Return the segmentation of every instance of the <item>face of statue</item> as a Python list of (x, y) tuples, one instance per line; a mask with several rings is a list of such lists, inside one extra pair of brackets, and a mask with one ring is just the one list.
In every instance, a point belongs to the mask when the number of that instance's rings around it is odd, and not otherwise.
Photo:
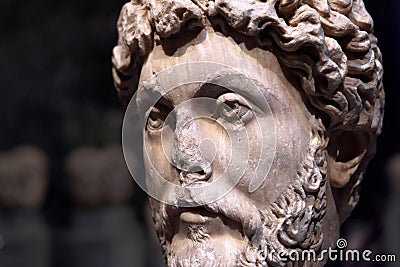
[[(119, 34), (118, 44), (113, 50), (113, 76), (119, 96), (124, 105), (129, 102), (123, 128), (132, 128), (140, 122), (129, 114), (139, 112), (142, 119), (143, 147), (135, 145), (139, 139), (123, 130), (124, 156), (132, 174), (137, 168), (131, 166), (137, 154), (143, 152), (146, 175), (133, 174), (136, 181), (149, 194), (156, 229), (169, 266), (199, 266), (206, 262), (214, 266), (284, 266), (286, 261), (276, 256), (276, 252), (311, 250), (318, 254), (323, 249), (334, 246), (338, 237), (339, 224), (349, 216), (359, 199), (359, 188), (368, 162), (374, 154), (377, 136), (381, 131), (384, 100), (382, 81), (382, 58), (373, 33), (373, 22), (362, 1), (349, 1), (344, 5), (331, 1), (287, 1), (278, 5), (273, 1), (193, 1), (132, 1), (123, 6), (117, 26)], [(257, 257), (259, 249), (269, 249), (265, 260)]]
[[(154, 199), (150, 199), (157, 230), (170, 266), (192, 266), (200, 262), (207, 262), (228, 266), (247, 263), (255, 264), (264, 260), (268, 263), (279, 262), (276, 258), (259, 259), (258, 250), (265, 248), (279, 251), (291, 248), (306, 247), (317, 250), (322, 246), (322, 229), (320, 223), (324, 216), (326, 207), (324, 142), (317, 128), (318, 122), (310, 115), (299, 93), (284, 76), (276, 58), (272, 53), (257, 49), (249, 51), (227, 38), (218, 35), (208, 29), (201, 32), (198, 37), (185, 46), (176, 50), (173, 57), (166, 54), (164, 46), (156, 46), (143, 67), (141, 81), (167, 68), (194, 61), (211, 62), (226, 65), (240, 71), (258, 86), (258, 92), (253, 92), (254, 88), (233, 90), (222, 85), (196, 81), (178, 85), (170, 90), (157, 92), (158, 88), (152, 88), (152, 92), (160, 95), (157, 102), (148, 111), (143, 133), (144, 142), (146, 174), (148, 180), (157, 179), (155, 172), (167, 181), (190, 190), (213, 182), (229, 173), (230, 162), (246, 160), (240, 173), (240, 179), (230, 191), (210, 203), (202, 202), (202, 194), (179, 196), (183, 202), (176, 201), (177, 205), (170, 205)], [(262, 183), (254, 190), (250, 190), (252, 182), (264, 155), (270, 157), (269, 168), (265, 168)], [(231, 140), (235, 132), (245, 132), (247, 137), (245, 155), (236, 149), (237, 144)], [(150, 90), (139, 89), (137, 100), (145, 99)], [(191, 205), (183, 207), (178, 204), (183, 203), (190, 197)], [(267, 129), (269, 137), (265, 139), (263, 127)], [(229, 80), (229, 72), (220, 74)], [(338, 219), (331, 216), (333, 226)], [(263, 97), (260, 102), (259, 92)]]

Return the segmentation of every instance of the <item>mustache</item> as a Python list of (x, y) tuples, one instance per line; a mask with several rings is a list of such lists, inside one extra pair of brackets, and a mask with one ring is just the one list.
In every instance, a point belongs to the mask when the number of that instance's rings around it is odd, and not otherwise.
[(177, 218), (182, 212), (204, 209), (211, 213), (218, 215), (222, 215), (231, 220), (240, 224), (242, 228), (242, 232), (250, 241), (255, 237), (262, 237), (263, 225), (261, 213), (254, 204), (250, 202), (248, 198), (240, 191), (233, 189), (223, 197), (211, 203), (201, 205), (191, 208), (181, 208), (178, 206), (173, 206), (163, 203), (161, 203), (162, 214), (164, 214), (164, 225), (167, 227), (171, 227), (173, 218)]
[(257, 208), (253, 203), (249, 202), (247, 198), (240, 192), (236, 190), (232, 190), (232, 191), (222, 198), (212, 203), (203, 206), (208, 210), (208, 211), (214, 213), (223, 215), (232, 220), (237, 222), (241, 224), (243, 229), (243, 233), (251, 240), (253, 237), (258, 235), (262, 229), (263, 224), (262, 223), (261, 216)]

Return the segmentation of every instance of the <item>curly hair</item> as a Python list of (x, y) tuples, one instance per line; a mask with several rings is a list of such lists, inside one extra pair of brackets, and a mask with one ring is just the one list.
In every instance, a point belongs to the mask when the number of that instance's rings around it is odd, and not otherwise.
[(117, 25), (119, 36), (118, 44), (113, 51), (113, 74), (116, 88), (122, 102), (127, 103), (136, 90), (143, 62), (152, 50), (156, 34), (161, 38), (168, 38), (192, 27), (205, 27), (207, 20), (215, 28), (227, 35), (233, 32), (250, 38), (260, 48), (272, 51), (278, 59), (286, 76), (303, 95), (307, 107), (321, 118), (328, 133), (339, 131), (362, 131), (368, 138), (365, 157), (357, 172), (353, 175), (350, 185), (354, 201), (350, 206), (354, 207), (358, 199), (355, 192), (362, 178), (365, 167), (375, 152), (376, 138), (381, 131), (383, 115), (384, 95), (382, 79), (383, 73), (381, 53), (377, 45), (377, 40), (373, 34), (373, 21), (365, 8), (363, 0), (178, 0), (171, 1), (159, 0), (133, 0), (123, 6)]

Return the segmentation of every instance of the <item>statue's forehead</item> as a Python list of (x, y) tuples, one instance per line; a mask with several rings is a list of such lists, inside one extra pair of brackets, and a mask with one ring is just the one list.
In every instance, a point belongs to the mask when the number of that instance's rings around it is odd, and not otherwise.
[[(175, 39), (171, 38), (164, 39), (162, 44), (156, 44), (143, 65), (141, 72), (140, 79), (142, 81), (161, 71), (176, 65), (194, 62), (211, 62), (228, 66), (234, 69), (240, 70), (244, 74), (249, 77), (258, 78), (262, 79), (265, 74), (264, 68), (268, 68), (268, 70), (281, 78), (285, 79), (276, 56), (272, 52), (258, 48), (253, 48), (249, 50), (243, 43), (236, 43), (231, 37), (225, 36), (215, 31), (209, 27), (205, 27), (198, 35), (183, 45), (175, 44)], [(175, 52), (171, 53), (170, 49), (165, 48), (176, 46)]]
[[(189, 42), (184, 46), (177, 48), (175, 54), (167, 54), (162, 45), (156, 45), (144, 64), (141, 73), (139, 85), (139, 91), (142, 83), (157, 74), (180, 65), (190, 64), (194, 62), (206, 63), (210, 61), (210, 65), (205, 64), (198, 64), (199, 67), (204, 69), (210, 77), (215, 76), (224, 76), (229, 83), (234, 77), (236, 73), (222, 72), (218, 67), (214, 69), (211, 65), (221, 65), (240, 73), (244, 77), (253, 81), (260, 88), (269, 95), (280, 99), (284, 98), (285, 91), (294, 89), (292, 85), (286, 78), (275, 55), (271, 52), (257, 48), (249, 50), (242, 44), (238, 44), (228, 37), (215, 33), (212, 29), (206, 28), (196, 38)], [(176, 72), (171, 75), (171, 78), (174, 82), (184, 76), (192, 76), (193, 80), (189, 82), (197, 83), (198, 79), (183, 69), (181, 74)], [(251, 92), (252, 88), (248, 86), (244, 91)], [(204, 84), (204, 80), (202, 80), (197, 86), (200, 87)], [(209, 91), (221, 89), (211, 87)], [(186, 96), (183, 91), (181, 96)], [(238, 81), (238, 85), (242, 81)], [(224, 87), (224, 84), (219, 85)], [(185, 77), (189, 79), (192, 77)]]

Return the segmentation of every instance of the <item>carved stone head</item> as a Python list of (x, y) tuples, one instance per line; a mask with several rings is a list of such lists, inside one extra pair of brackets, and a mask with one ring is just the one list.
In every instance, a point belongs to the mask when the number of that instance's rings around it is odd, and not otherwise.
[(21, 145), (9, 151), (0, 152), (0, 186), (2, 189), (0, 193), (0, 209), (29, 210), (38, 210), (42, 207), (46, 197), (49, 179), (49, 159), (43, 150), (37, 147), (29, 145)]
[[(227, 1), (180, 0), (176, 1), (132, 0), (123, 7), (118, 23), (119, 41), (113, 52), (113, 73), (117, 90), (122, 102), (127, 106), (126, 125), (136, 117), (130, 115), (136, 108), (139, 119), (133, 123), (141, 126), (143, 155), (146, 175), (138, 178), (149, 193), (155, 226), (168, 266), (283, 266), (291, 261), (272, 253), (260, 258), (260, 251), (277, 252), (311, 250), (318, 255), (323, 249), (336, 245), (340, 224), (349, 216), (359, 199), (359, 187), (367, 165), (375, 151), (376, 139), (381, 129), (384, 100), (381, 56), (373, 30), (373, 23), (361, 0), (305, 0)], [(125, 143), (136, 137), (124, 134)]]
[(116, 145), (111, 145), (102, 149), (91, 147), (80, 147), (72, 151), (67, 158), (65, 166), (68, 177), (69, 188), (74, 201), (82, 207), (99, 207), (107, 205), (120, 205), (128, 202), (132, 197), (133, 189), (130, 183), (129, 174), (125, 164), (120, 146)]

